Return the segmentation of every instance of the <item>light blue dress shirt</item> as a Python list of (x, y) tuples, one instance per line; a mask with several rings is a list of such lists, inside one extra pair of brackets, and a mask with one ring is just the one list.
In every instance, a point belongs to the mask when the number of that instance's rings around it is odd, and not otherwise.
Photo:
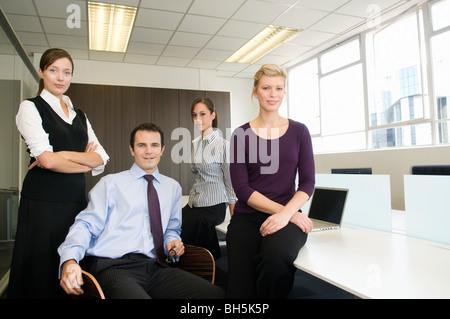
[[(66, 260), (74, 259), (78, 262), (86, 255), (101, 257), (118, 258), (129, 253), (140, 253), (152, 258), (156, 257), (150, 226), (147, 197), (147, 182), (143, 176), (147, 173), (134, 163), (130, 170), (104, 176), (93, 188), (89, 194), (89, 203), (85, 210), (78, 214), (65, 240), (58, 249), (61, 266)], [(154, 179), (153, 183), (159, 197), (164, 237), (164, 247), (167, 253), (166, 244), (174, 240), (180, 239), (181, 225), (182, 196), (181, 187), (177, 181), (161, 174), (158, 170), (153, 173)]]

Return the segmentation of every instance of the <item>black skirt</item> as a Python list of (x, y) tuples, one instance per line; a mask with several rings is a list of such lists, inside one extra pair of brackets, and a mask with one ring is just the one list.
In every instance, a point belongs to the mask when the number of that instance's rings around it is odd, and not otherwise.
[(22, 196), (20, 201), (17, 230), (13, 252), (7, 297), (12, 299), (23, 298), (29, 299), (44, 298), (63, 298), (67, 296), (59, 285), (59, 255), (56, 250), (64, 240), (77, 214), (86, 207), (87, 202), (52, 202), (38, 201)]
[(187, 204), (182, 211), (182, 225), (181, 238), (184, 243), (199, 246), (208, 249), (215, 259), (219, 259), (221, 256), (220, 248), (218, 242), (217, 233), (215, 227), (224, 221), (226, 210), (226, 203), (222, 203), (217, 205), (206, 207), (191, 207)]

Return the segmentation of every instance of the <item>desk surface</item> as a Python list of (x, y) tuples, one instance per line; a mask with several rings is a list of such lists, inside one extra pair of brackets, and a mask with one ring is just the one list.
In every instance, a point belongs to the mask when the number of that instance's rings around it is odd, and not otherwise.
[(406, 236), (401, 234), (345, 226), (341, 229), (310, 233), (306, 245), (301, 249), (297, 258), (294, 263), (296, 267), (321, 279), (362, 298), (376, 298), (380, 299), (397, 298), (450, 298), (450, 246)]

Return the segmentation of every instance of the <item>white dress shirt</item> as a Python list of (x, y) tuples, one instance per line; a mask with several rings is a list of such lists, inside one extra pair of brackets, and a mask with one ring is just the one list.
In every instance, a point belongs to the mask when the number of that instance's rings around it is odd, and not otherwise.
[[(25, 100), (20, 104), (16, 119), (16, 124), (20, 133), (24, 139), (26, 144), (30, 151), (30, 156), (36, 158), (46, 151), (53, 152), (53, 148), (50, 144), (48, 136), (42, 125), (42, 120), (38, 111), (33, 102)], [(40, 95), (51, 107), (56, 114), (68, 124), (72, 124), (73, 120), (77, 114), (69, 97), (63, 94), (63, 101), (68, 106), (69, 116), (68, 118), (61, 107), (59, 99), (46, 90), (44, 89)], [(109, 157), (104, 149), (99, 142), (93, 130), (89, 121), (86, 116), (87, 131), (88, 135), (88, 143), (93, 142), (98, 146), (96, 151), (101, 157), (104, 164), (92, 169), (92, 175), (94, 176), (102, 173)]]

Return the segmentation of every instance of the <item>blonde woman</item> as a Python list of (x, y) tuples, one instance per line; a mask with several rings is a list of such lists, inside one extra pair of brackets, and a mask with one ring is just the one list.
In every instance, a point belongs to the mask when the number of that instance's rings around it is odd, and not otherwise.
[[(312, 228), (312, 223), (307, 216), (301, 213), (301, 209), (313, 193), (315, 182), (315, 168), (310, 134), (306, 126), (298, 122), (280, 116), (278, 111), (285, 95), (286, 72), (276, 65), (264, 65), (255, 75), (252, 95), (259, 101), (259, 113), (258, 117), (236, 129), (231, 140), (231, 154), (230, 173), (234, 189), (238, 199), (227, 232), (228, 266), (229, 281), (228, 286), (228, 298), (286, 298), (291, 290), (294, 278), (295, 269), (293, 262), (307, 239), (307, 234)], [(298, 186), (294, 185), (298, 173)]]

